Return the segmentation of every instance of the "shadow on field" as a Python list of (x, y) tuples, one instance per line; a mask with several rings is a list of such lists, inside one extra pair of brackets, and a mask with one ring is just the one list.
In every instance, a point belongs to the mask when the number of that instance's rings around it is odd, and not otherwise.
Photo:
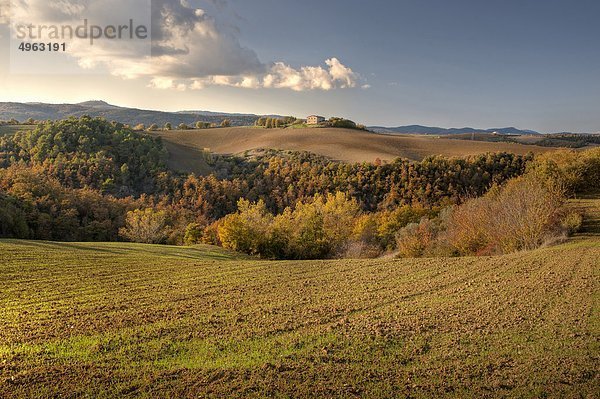
[(583, 213), (584, 218), (581, 230), (577, 235), (582, 236), (600, 236), (600, 193), (592, 193), (579, 196), (576, 200), (573, 200), (573, 205), (578, 211)]

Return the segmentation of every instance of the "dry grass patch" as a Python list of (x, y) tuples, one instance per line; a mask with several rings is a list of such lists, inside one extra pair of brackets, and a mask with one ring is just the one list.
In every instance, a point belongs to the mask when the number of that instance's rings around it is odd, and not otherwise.
[[(548, 148), (510, 143), (495, 143), (476, 141), (467, 141), (416, 135), (386, 135), (354, 130), (329, 128), (263, 129), (238, 127), (232, 128), (188, 130), (180, 130), (152, 133), (162, 137), (171, 155), (171, 166), (184, 171), (199, 172), (204, 171), (203, 151), (207, 148), (218, 154), (236, 154), (255, 149), (271, 149), (305, 151), (311, 152), (337, 160), (352, 162), (372, 162), (377, 159), (390, 160), (400, 157), (418, 161), (430, 155), (459, 156), (477, 155), (489, 152), (508, 152), (523, 155), (529, 152), (540, 153), (553, 150)], [(194, 165), (192, 159), (198, 159), (199, 165)]]

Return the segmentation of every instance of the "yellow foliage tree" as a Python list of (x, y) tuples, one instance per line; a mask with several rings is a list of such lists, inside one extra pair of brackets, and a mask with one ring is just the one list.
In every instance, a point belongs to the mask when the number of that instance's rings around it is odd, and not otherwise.
[(155, 211), (150, 207), (145, 209), (137, 209), (133, 211), (129, 211), (126, 216), (126, 226), (119, 230), (119, 234), (130, 241), (142, 243), (163, 243), (169, 234), (166, 230), (166, 215), (164, 211)]

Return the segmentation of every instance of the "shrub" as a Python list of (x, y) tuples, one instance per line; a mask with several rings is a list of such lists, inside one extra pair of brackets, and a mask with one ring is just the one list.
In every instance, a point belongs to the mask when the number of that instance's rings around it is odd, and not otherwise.
[(471, 200), (455, 208), (449, 219), (445, 239), (460, 255), (504, 253), (537, 248), (552, 237), (563, 233), (561, 226), (564, 213), (565, 200), (562, 189), (558, 185), (548, 181), (544, 182), (529, 176), (510, 180), (504, 187), (493, 189), (483, 197)]
[[(335, 194), (328, 194), (324, 200), (322, 207), (323, 219), (323, 228), (325, 232), (326, 238), (333, 248), (337, 248), (343, 246), (349, 239), (352, 235), (357, 218), (361, 213), (359, 204), (353, 199), (349, 199), (347, 195), (337, 191)], [(319, 202), (319, 197), (315, 202)]]
[(484, 198), (476, 198), (465, 202), (465, 203), (452, 209), (449, 215), (448, 226), (445, 234), (447, 243), (449, 243), (456, 255), (469, 255), (478, 253), (485, 249), (491, 244), (493, 239), (490, 235), (489, 224), (494, 212), (491, 206), (491, 201)]
[(272, 219), (272, 215), (267, 210), (265, 204), (262, 200), (255, 204), (251, 204), (248, 200), (243, 199), (238, 200), (238, 211), (225, 217), (218, 227), (218, 235), (223, 247), (250, 254), (265, 254), (270, 234), (269, 230)]
[(553, 182), (564, 187), (568, 194), (572, 194), (590, 192), (596, 192), (600, 190), (600, 148), (595, 148), (584, 151), (564, 150), (554, 151), (539, 155), (535, 159), (527, 168), (527, 173), (540, 180)]
[(385, 211), (376, 214), (377, 224), (377, 239), (382, 249), (392, 249), (396, 243), (396, 236), (399, 230), (412, 223), (417, 223), (424, 217), (431, 217), (435, 216), (435, 211), (418, 206), (403, 205), (391, 211)]
[(352, 241), (361, 242), (370, 245), (375, 245), (379, 247), (378, 228), (378, 220), (375, 214), (364, 214), (359, 217), (355, 220), (354, 226), (351, 237)]
[(355, 230), (355, 224), (360, 214), (360, 207), (356, 201), (348, 198), (345, 194), (338, 192), (334, 194), (329, 194), (325, 197), (318, 195), (308, 202), (298, 202), (293, 210), (288, 208), (274, 219), (272, 246), (272, 251), (280, 257), (298, 259), (314, 259), (339, 256), (345, 251)]
[(552, 179), (539, 179), (534, 173), (526, 176), (513, 179), (501, 187), (495, 186), (483, 197), (470, 199), (461, 205), (449, 208), (434, 219), (423, 218), (419, 223), (413, 223), (400, 230), (396, 238), (398, 256), (413, 257), (427, 255), (484, 255), (501, 254), (537, 248), (549, 242), (556, 242), (566, 235), (576, 232), (581, 226), (582, 216), (574, 212), (566, 212), (565, 207), (566, 200), (563, 188)]
[(576, 212), (569, 212), (561, 221), (561, 226), (567, 235), (571, 235), (578, 232), (581, 228), (583, 223), (583, 217), (580, 213)]
[(422, 256), (431, 249), (438, 234), (439, 226), (433, 221), (425, 217), (418, 223), (412, 223), (401, 229), (398, 233), (396, 238), (397, 246), (397, 253), (399, 257), (418, 257)]
[(202, 234), (201, 241), (202, 243), (212, 245), (217, 245), (222, 246), (222, 243), (219, 237), (218, 231), (219, 221), (216, 221), (205, 227)]
[(189, 223), (186, 227), (184, 238), (185, 245), (192, 245), (200, 243), (201, 241), (204, 230), (199, 223)]
[(224, 247), (243, 252), (271, 258), (302, 259), (317, 259), (341, 254), (349, 243), (355, 228), (355, 223), (360, 213), (360, 208), (357, 202), (340, 193), (324, 196), (317, 195), (307, 202), (299, 201), (294, 208), (288, 207), (279, 215), (275, 217), (267, 211), (265, 204), (262, 200), (254, 204), (242, 199), (238, 203), (238, 211), (223, 218), (218, 225), (218, 236)]
[(283, 213), (276, 217), (274, 223), (274, 234), (272, 244), (273, 250), (278, 253), (279, 257), (289, 259), (317, 259), (327, 257), (332, 248), (325, 235), (323, 215), (320, 209), (323, 206), (316, 201), (308, 203), (298, 203), (293, 211), (289, 208), (286, 208)]
[(332, 127), (339, 128), (356, 129), (357, 127), (356, 123), (350, 120), (342, 118), (335, 117), (331, 117), (333, 118), (330, 118), (329, 123)]
[(155, 211), (151, 208), (146, 208), (127, 212), (126, 221), (126, 226), (119, 230), (119, 234), (124, 238), (134, 242), (158, 244), (164, 243), (168, 235), (166, 228), (166, 215), (164, 211)]

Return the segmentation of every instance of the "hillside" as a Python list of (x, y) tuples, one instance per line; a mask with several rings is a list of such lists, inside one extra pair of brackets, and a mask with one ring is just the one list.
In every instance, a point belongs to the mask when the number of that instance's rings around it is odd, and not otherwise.
[(192, 125), (199, 121), (219, 123), (224, 119), (229, 119), (233, 126), (252, 125), (259, 116), (251, 114), (232, 114), (201, 111), (168, 112), (122, 107), (109, 104), (103, 101), (87, 101), (76, 104), (17, 103), (13, 102), (0, 102), (0, 119), (7, 120), (12, 118), (22, 121), (32, 118), (36, 120), (58, 120), (72, 116), (77, 117), (88, 115), (94, 117), (103, 117), (108, 120), (135, 125), (142, 123), (148, 125), (155, 123), (161, 126), (168, 122), (175, 126), (181, 123)]
[(524, 130), (511, 127), (484, 129), (477, 129), (469, 127), (459, 128), (446, 128), (417, 125), (409, 125), (407, 126), (392, 127), (372, 126), (368, 128), (371, 130), (379, 133), (392, 134), (413, 134), (436, 135), (454, 135), (461, 134), (484, 133), (496, 133), (502, 135), (516, 134), (523, 135), (536, 135), (540, 133), (530, 130)]
[(556, 247), (498, 257), (390, 260), (298, 261), (275, 262), (237, 259), (233, 254), (209, 247), (184, 248), (112, 243), (64, 243), (0, 240), (0, 396), (4, 398), (73, 396), (96, 397), (332, 397), (520, 397), (593, 397), (599, 391), (598, 364), (600, 325), (598, 303), (598, 239), (588, 237)]
[[(219, 123), (224, 119), (229, 119), (233, 126), (251, 126), (261, 116), (277, 118), (283, 118), (283, 116), (274, 114), (268, 115), (260, 115), (245, 113), (232, 113), (197, 110), (187, 110), (170, 112), (123, 107), (110, 104), (104, 101), (93, 100), (72, 104), (25, 103), (9, 102), (0, 102), (0, 119), (8, 120), (12, 118), (22, 121), (32, 118), (36, 120), (55, 120), (62, 119), (72, 116), (79, 117), (83, 115), (98, 116), (124, 123), (135, 125), (141, 123), (148, 125), (155, 123), (161, 126), (168, 122), (175, 126), (181, 123), (192, 125), (199, 121)], [(369, 130), (379, 133), (389, 134), (453, 135), (458, 134), (487, 133), (533, 135), (540, 134), (535, 131), (511, 127), (484, 129), (478, 129), (469, 127), (459, 128), (447, 128), (416, 125), (394, 127), (370, 126)]]
[[(415, 160), (420, 160), (429, 155), (462, 156), (503, 151), (519, 154), (547, 152), (549, 148), (511, 143), (496, 143), (477, 141), (462, 141), (436, 137), (409, 135), (387, 135), (355, 130), (327, 128), (271, 129), (241, 128), (221, 128), (213, 129), (155, 132), (154, 134), (161, 136), (171, 152), (171, 166), (185, 171), (197, 171), (192, 159), (201, 159), (201, 151), (205, 149), (221, 154), (236, 154), (255, 149), (273, 149), (307, 151), (322, 155), (337, 160), (352, 162), (372, 162), (378, 158), (382, 160), (392, 160), (399, 157)], [(200, 160), (200, 171), (205, 168)]]
[(600, 144), (600, 135), (596, 134), (569, 134), (523, 135), (518, 135), (496, 134), (486, 132), (482, 133), (456, 134), (445, 136), (451, 139), (474, 141), (499, 142), (510, 142), (524, 144), (529, 144), (546, 147), (567, 148), (583, 148), (592, 146), (596, 146)]

